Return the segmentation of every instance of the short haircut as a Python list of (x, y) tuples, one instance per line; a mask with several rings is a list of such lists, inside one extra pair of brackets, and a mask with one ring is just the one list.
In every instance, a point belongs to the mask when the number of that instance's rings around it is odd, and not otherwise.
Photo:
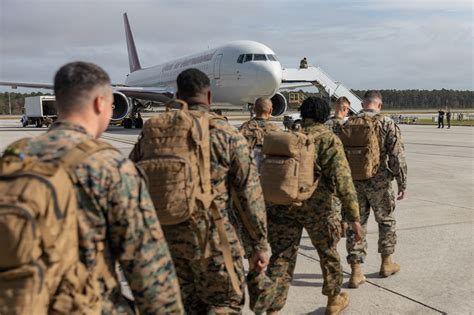
[(180, 73), (177, 78), (177, 84), (179, 97), (185, 99), (197, 96), (205, 91), (206, 89), (210, 88), (210, 81), (207, 75), (201, 71), (194, 68), (190, 68)]
[(77, 61), (79, 62), (73, 62), (63, 65), (56, 73), (54, 79), (54, 91), (56, 99), (56, 107), (59, 112), (71, 112), (81, 110), (87, 100), (89, 99), (91, 92), (97, 88), (105, 86), (110, 86), (110, 79), (107, 73), (100, 67), (92, 63)]
[(382, 95), (379, 91), (373, 90), (368, 90), (364, 95), (364, 99), (373, 99), (377, 98), (381, 101), (383, 100)]
[(255, 112), (257, 115), (261, 115), (267, 113), (271, 113), (272, 102), (271, 101), (268, 97), (259, 97), (255, 102), (254, 108)]
[(343, 96), (339, 97), (336, 101), (336, 105), (342, 105), (343, 103), (347, 103), (349, 105), (351, 104), (347, 97)]
[(324, 99), (317, 97), (307, 97), (303, 102), (300, 108), (301, 114), (302, 119), (312, 119), (319, 123), (323, 123), (327, 121), (329, 117), (330, 113), (330, 107), (328, 103)]

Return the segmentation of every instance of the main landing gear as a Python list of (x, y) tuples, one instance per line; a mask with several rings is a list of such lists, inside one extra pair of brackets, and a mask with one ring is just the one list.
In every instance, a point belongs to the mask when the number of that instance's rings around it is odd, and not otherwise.
[(122, 126), (127, 129), (131, 129), (133, 127), (140, 129), (143, 127), (143, 118), (142, 118), (140, 113), (138, 110), (139, 106), (136, 106), (135, 99), (133, 102), (132, 110), (129, 117), (125, 118), (122, 122)]

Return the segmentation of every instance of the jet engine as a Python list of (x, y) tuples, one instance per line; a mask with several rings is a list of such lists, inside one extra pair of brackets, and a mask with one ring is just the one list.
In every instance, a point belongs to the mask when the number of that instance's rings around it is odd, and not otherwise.
[(286, 112), (287, 108), (287, 102), (285, 97), (280, 93), (276, 93), (271, 99), (273, 108), (272, 112), (272, 116), (280, 116), (284, 114)]
[(117, 92), (115, 92), (117, 91), (113, 92), (113, 108), (112, 121), (119, 121), (127, 117), (130, 111), (130, 106), (127, 98), (123, 93)]

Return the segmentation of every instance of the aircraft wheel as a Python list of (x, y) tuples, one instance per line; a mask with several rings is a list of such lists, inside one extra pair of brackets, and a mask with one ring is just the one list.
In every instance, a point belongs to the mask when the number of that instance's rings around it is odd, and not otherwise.
[(301, 120), (297, 120), (293, 123), (292, 128), (292, 130), (301, 130), (302, 126), (302, 122)]
[(122, 123), (124, 128), (129, 129), (133, 127), (133, 122), (131, 118), (125, 118)]
[(143, 127), (143, 120), (142, 118), (138, 118), (134, 120), (134, 124), (135, 128), (140, 129)]

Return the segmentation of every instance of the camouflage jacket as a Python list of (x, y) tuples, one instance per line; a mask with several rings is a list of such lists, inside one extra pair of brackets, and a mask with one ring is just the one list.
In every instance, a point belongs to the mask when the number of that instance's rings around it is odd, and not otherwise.
[[(332, 196), (339, 198), (342, 204), (342, 208), (345, 213), (345, 217), (348, 222), (359, 221), (359, 209), (356, 191), (352, 180), (351, 171), (345, 155), (342, 143), (338, 137), (333, 133), (329, 131), (328, 127), (307, 118), (304, 122), (304, 133), (316, 135), (323, 133), (322, 135), (317, 137), (315, 143), (316, 158), (315, 165), (316, 172), (320, 174), (320, 180), (317, 189), (309, 201), (317, 206), (323, 203), (329, 202)], [(331, 205), (328, 205), (327, 210), (332, 209)]]
[[(253, 149), (257, 145), (263, 145), (263, 138), (266, 133), (273, 131), (280, 131), (281, 129), (275, 124), (267, 120), (260, 118), (255, 117), (245, 122), (239, 127), (239, 131), (244, 135), (248, 142), (250, 148)], [(252, 132), (251, 128), (258, 128), (262, 130), (262, 134), (258, 135)]]
[[(382, 116), (383, 118), (379, 120), (380, 139), (381, 143), (380, 152), (380, 158), (381, 164), (377, 173), (370, 181), (380, 182), (388, 179), (391, 181), (394, 177), (400, 190), (405, 190), (407, 186), (407, 168), (404, 145), (402, 139), (400, 130), (398, 126), (390, 117)], [(361, 117), (365, 115), (370, 116), (374, 116), (380, 113), (379, 111), (371, 110), (365, 110), (357, 115)]]
[[(77, 193), (79, 204), (78, 218), (79, 236), (79, 258), (91, 271), (96, 264), (97, 242), (105, 243), (105, 260), (111, 274), (115, 274), (115, 261), (119, 262), (131, 288), (138, 308), (141, 314), (153, 314), (184, 313), (176, 274), (173, 263), (151, 200), (144, 181), (132, 162), (114, 150), (104, 150), (93, 154), (77, 167), (75, 174), (78, 178)], [(57, 121), (49, 131), (35, 138), (26, 145), (25, 154), (39, 157), (42, 160), (56, 160), (63, 156), (70, 148), (92, 137), (84, 128), (71, 123)], [(102, 314), (133, 314), (132, 310), (121, 294), (119, 286), (107, 287), (104, 279), (100, 279), (103, 299)]]
[(330, 129), (337, 135), (339, 136), (341, 128), (341, 127), (344, 123), (344, 120), (345, 119), (334, 116), (325, 122), (325, 125)]
[[(251, 245), (254, 250), (268, 250), (266, 211), (259, 179), (256, 170), (255, 164), (250, 154), (247, 142), (241, 134), (223, 118), (219, 118), (216, 114), (210, 113), (211, 117), (209, 129), (210, 134), (211, 162), (211, 180), (213, 187), (222, 187), (215, 200), (228, 232), (229, 241), (233, 247), (233, 255), (242, 256), (242, 245), (236, 227), (232, 221), (236, 218), (246, 227), (242, 230), (251, 241)], [(200, 248), (196, 242), (196, 238), (191, 235), (185, 240), (178, 240), (193, 248), (193, 258), (198, 259), (201, 255)], [(242, 207), (242, 212), (232, 210), (230, 191), (231, 187), (235, 190)], [(129, 156), (134, 161), (140, 161), (142, 148), (140, 138)], [(189, 109), (209, 112), (209, 107), (204, 105), (190, 105)], [(215, 226), (210, 227), (210, 239), (218, 239)], [(204, 226), (200, 222), (198, 226)]]

